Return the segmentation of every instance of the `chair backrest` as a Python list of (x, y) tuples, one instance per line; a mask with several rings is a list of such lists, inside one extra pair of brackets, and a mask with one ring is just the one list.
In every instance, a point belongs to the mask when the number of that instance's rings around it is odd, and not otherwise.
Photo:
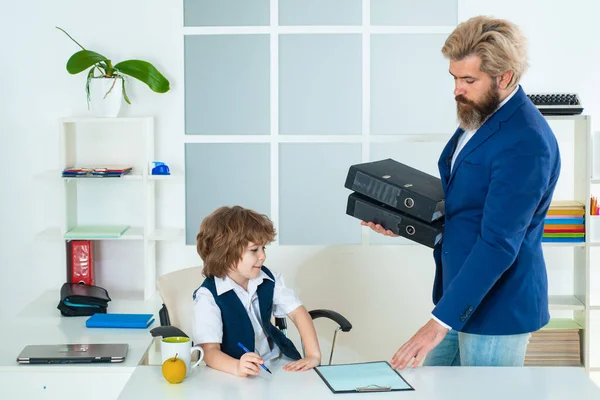
[(202, 274), (202, 267), (192, 267), (186, 268), (162, 275), (157, 280), (157, 284), (160, 295), (167, 309), (171, 325), (179, 328), (190, 337), (192, 337), (193, 331), (193, 304), (192, 297), (194, 290), (200, 286), (204, 278)]

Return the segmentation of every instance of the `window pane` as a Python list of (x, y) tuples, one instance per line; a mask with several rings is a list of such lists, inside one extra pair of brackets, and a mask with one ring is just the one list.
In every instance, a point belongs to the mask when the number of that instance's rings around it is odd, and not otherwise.
[(324, 25), (328, 26), (345, 25), (362, 25), (362, 0), (279, 0), (279, 25)]
[(184, 0), (184, 26), (266, 26), (270, 25), (270, 4), (269, 0)]
[(279, 90), (280, 114), (280, 134), (360, 134), (362, 129), (362, 99), (362, 60), (361, 35), (355, 34), (340, 35), (336, 34), (308, 35), (280, 35), (280, 86)]
[(185, 37), (185, 100), (186, 134), (270, 134), (270, 52), (268, 35), (201, 35)]
[(428, 26), (453, 26), (457, 24), (458, 2), (455, 0), (421, 0), (417, 1), (411, 0), (371, 0), (371, 25)]
[(385, 35), (372, 35), (371, 47), (371, 134), (405, 134), (454, 132), (456, 125), (455, 101), (453, 96), (454, 82), (448, 71), (448, 62), (440, 52), (447, 35), (432, 34), (428, 35)]
[(290, 143), (280, 145), (279, 193), (280, 209), (279, 239), (281, 244), (294, 245), (361, 244), (361, 229), (360, 221), (345, 214), (348, 195), (352, 192), (345, 188), (344, 184), (350, 165), (359, 163), (361, 158), (361, 144), (336, 144), (332, 143), (316, 144), (303, 144)]
[(248, 143), (230, 144), (216, 144), (186, 143), (185, 148), (186, 227), (186, 244), (193, 245), (202, 219), (218, 207), (238, 205), (253, 209), (258, 212), (270, 215), (270, 153), (269, 144)]

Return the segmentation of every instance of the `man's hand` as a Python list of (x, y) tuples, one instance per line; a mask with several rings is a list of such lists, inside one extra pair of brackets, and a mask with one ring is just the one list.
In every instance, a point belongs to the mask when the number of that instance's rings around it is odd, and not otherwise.
[(411, 367), (417, 367), (427, 354), (427, 353), (437, 346), (447, 334), (448, 330), (431, 318), (423, 327), (418, 330), (416, 334), (403, 345), (399, 349), (392, 358), (391, 364), (394, 369), (403, 369), (414, 359)]
[(384, 229), (380, 224), (374, 224), (373, 222), (369, 222), (361, 221), (361, 225), (364, 226), (368, 226), (374, 231), (383, 235), (391, 237), (397, 237), (400, 236), (396, 234), (389, 230)]
[(320, 357), (314, 357), (308, 356), (304, 358), (296, 361), (294, 361), (289, 363), (282, 368), (286, 371), (303, 371), (308, 370), (320, 365)]
[(260, 364), (264, 362), (262, 358), (257, 354), (253, 352), (248, 352), (243, 355), (238, 362), (237, 375), (241, 377), (247, 377), (248, 375), (252, 375), (256, 376), (259, 375), (260, 368)]

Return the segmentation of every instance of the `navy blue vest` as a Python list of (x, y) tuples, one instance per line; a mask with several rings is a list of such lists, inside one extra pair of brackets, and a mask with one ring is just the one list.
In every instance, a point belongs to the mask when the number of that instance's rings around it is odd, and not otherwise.
[[(217, 305), (220, 309), (223, 325), (223, 336), (221, 346), (221, 351), (236, 359), (240, 359), (245, 352), (237, 345), (238, 342), (243, 343), (251, 352), (255, 350), (254, 330), (249, 317), (242, 303), (233, 290), (217, 295), (214, 277), (207, 277), (201, 286), (207, 288), (212, 294)], [(274, 282), (265, 278), (257, 288), (257, 293), (262, 325), (266, 336), (276, 344), (284, 355), (295, 360), (302, 359), (291, 340), (287, 338), (284, 334), (271, 323), (271, 319), (273, 308)], [(272, 279), (274, 279), (273, 273), (263, 266), (262, 270)]]

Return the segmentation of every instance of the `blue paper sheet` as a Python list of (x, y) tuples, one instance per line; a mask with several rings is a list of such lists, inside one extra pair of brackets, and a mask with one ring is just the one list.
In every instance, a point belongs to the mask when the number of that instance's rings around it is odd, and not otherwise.
[(389, 363), (382, 361), (378, 362), (374, 362), (350, 364), (342, 364), (316, 367), (315, 369), (333, 393), (356, 392), (410, 390), (414, 390), (402, 377), (398, 372), (393, 369)]

